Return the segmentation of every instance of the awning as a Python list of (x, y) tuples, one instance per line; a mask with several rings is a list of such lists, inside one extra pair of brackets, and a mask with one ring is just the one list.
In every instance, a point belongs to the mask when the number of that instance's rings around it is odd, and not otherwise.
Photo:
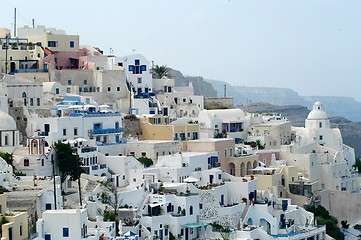
[(166, 203), (168, 202), (160, 202), (158, 203), (154, 203), (148, 204), (151, 208), (159, 206), (161, 206)]
[(194, 228), (206, 226), (209, 224), (201, 223), (186, 223), (188, 224), (184, 224), (183, 227), (188, 228)]

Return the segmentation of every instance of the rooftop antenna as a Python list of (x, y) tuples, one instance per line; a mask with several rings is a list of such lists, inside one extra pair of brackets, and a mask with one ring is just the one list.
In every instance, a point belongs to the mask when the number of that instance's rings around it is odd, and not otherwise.
[(33, 17), (32, 22), (32, 27), (35, 28), (35, 19)]
[(14, 37), (16, 37), (16, 8), (14, 8)]

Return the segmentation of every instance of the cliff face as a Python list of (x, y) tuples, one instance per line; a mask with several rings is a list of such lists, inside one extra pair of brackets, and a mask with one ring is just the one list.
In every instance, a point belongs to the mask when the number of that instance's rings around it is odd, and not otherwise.
[(214, 89), (212, 85), (204, 80), (203, 77), (197, 76), (184, 76), (180, 71), (172, 69), (169, 73), (170, 76), (175, 79), (175, 86), (178, 87), (184, 86), (188, 86), (190, 82), (193, 84), (194, 92), (195, 95), (201, 95), (207, 97), (216, 97), (217, 93)]
[(329, 117), (338, 116), (342, 116), (353, 121), (361, 121), (361, 103), (350, 97), (330, 96), (301, 96), (296, 92), (290, 89), (284, 88), (254, 87), (234, 86), (221, 81), (209, 80), (206, 79), (207, 82), (211, 83), (218, 94), (218, 96), (224, 96), (224, 84), (227, 88), (227, 96), (234, 96), (234, 105), (246, 105), (253, 103), (263, 102), (278, 105), (300, 105), (305, 106), (311, 109), (315, 101), (321, 101)]

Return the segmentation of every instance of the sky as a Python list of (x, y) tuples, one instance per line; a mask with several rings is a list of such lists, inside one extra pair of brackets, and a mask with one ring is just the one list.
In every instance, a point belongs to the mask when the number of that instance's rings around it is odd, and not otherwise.
[(270, 87), (291, 88), (303, 96), (346, 96), (361, 101), (359, 84), (361, 79), (361, 0), (250, 0), (246, 1), (238, 0), (107, 0), (100, 1), (64, 0), (50, 4), (37, 0), (8, 0), (1, 3), (0, 27), (12, 28), (14, 8), (17, 8), (17, 26), (30, 25), (35, 18), (35, 24), (65, 30), (67, 34), (79, 34), (81, 44), (87, 44), (99, 47), (108, 55), (111, 47), (115, 55), (120, 56), (128, 55), (133, 52), (142, 54), (149, 60), (159, 65), (165, 65), (181, 71), (184, 75), (201, 76), (208, 79), (225, 81), (233, 85), (253, 87)]

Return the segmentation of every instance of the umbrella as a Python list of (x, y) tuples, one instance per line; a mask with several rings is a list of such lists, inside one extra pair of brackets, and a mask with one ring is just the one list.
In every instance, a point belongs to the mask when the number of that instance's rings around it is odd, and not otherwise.
[(188, 177), (183, 180), (183, 182), (188, 183), (194, 183), (200, 181), (196, 178), (191, 176)]
[(78, 143), (80, 142), (84, 142), (89, 140), (83, 138), (79, 137), (80, 138), (76, 138), (74, 141)]
[(110, 106), (105, 104), (98, 106), (100, 108), (110, 108)]
[(65, 144), (72, 144), (76, 143), (76, 141), (71, 139), (69, 139), (62, 142)]
[(122, 236), (128, 237), (135, 236), (137, 235), (133, 232), (131, 231), (129, 231), (123, 234), (125, 235)]

